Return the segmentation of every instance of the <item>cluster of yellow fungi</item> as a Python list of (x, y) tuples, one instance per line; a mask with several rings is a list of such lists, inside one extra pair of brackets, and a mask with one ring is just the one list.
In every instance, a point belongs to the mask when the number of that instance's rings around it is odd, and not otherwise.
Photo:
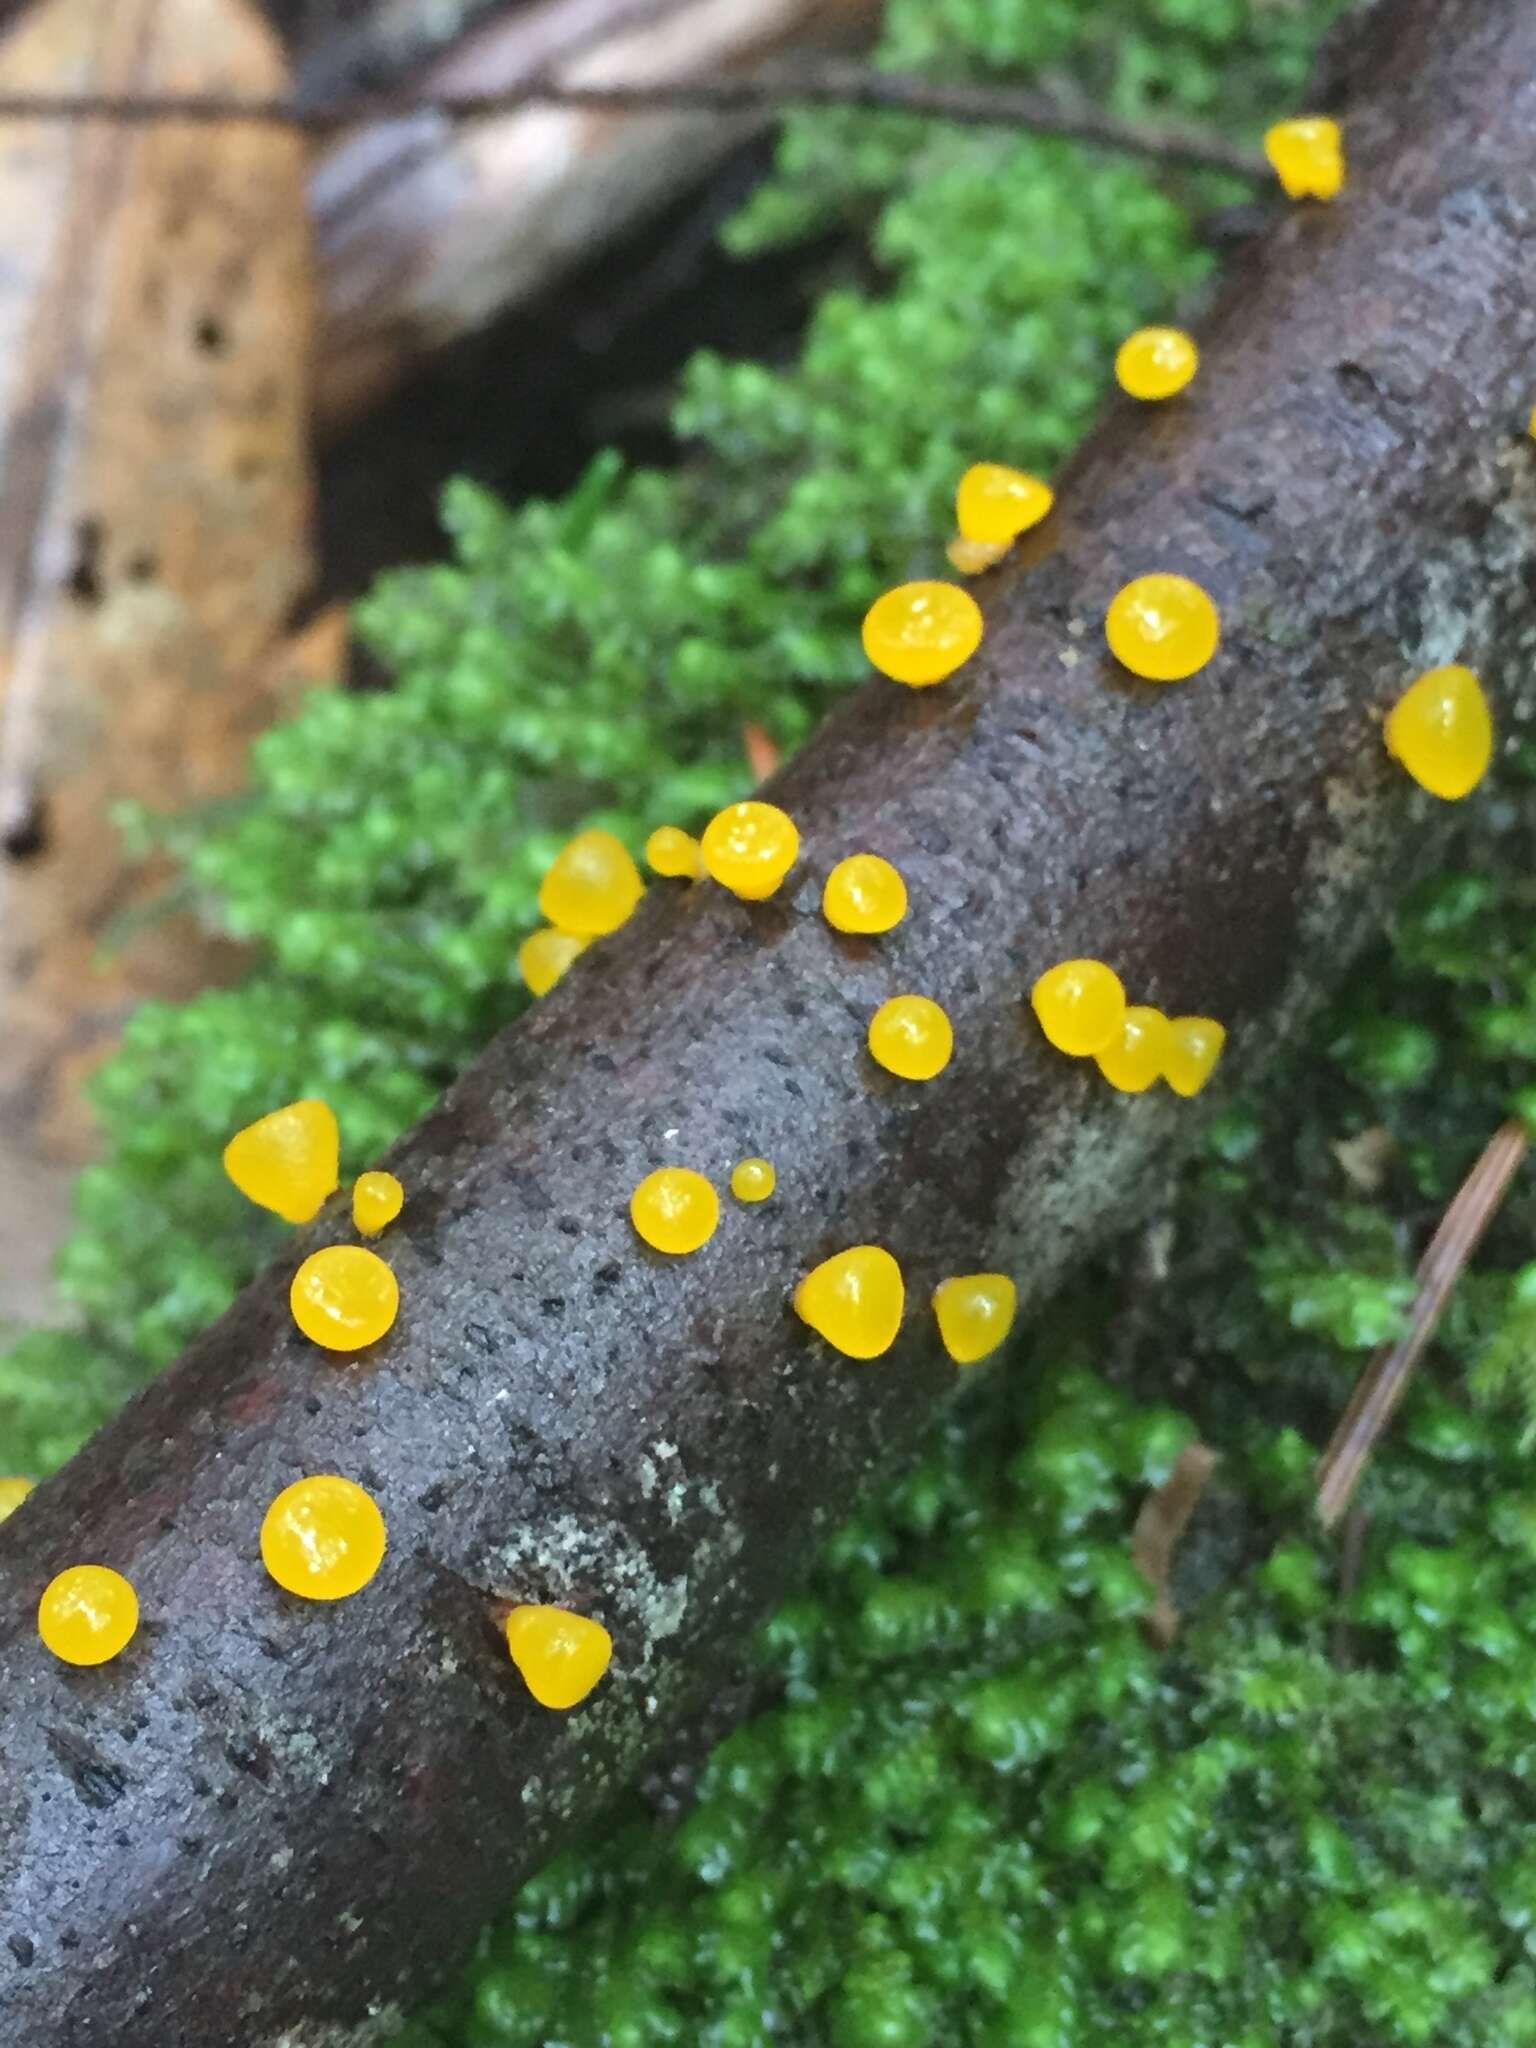
[[(1204, 1088), (1222, 1052), (1226, 1030), (1215, 1019), (1128, 1004), (1121, 978), (1103, 961), (1079, 957), (1047, 968), (1034, 983), (1030, 999), (1044, 1037), (1063, 1054), (1092, 1061), (1115, 1090), (1140, 1095), (1160, 1079), (1184, 1098)], [(273, 1499), (259, 1529), (259, 1555), (275, 1584), (304, 1600), (332, 1601), (358, 1594), (381, 1568), (387, 1544), (379, 1505), (352, 1479), (325, 1473), (299, 1478)], [(611, 831), (583, 830), (555, 856), (538, 893), (544, 924), (520, 946), (517, 967), (533, 995), (543, 996), (592, 942), (620, 928), (646, 888), (631, 853)], [(1448, 800), (1468, 795), (1488, 769), (1494, 739), (1486, 698), (1471, 670), (1452, 664), (1418, 677), (1385, 718), (1386, 749), (1425, 790)], [(234, 1135), (223, 1154), (228, 1176), (247, 1197), (295, 1225), (310, 1222), (339, 1185), (339, 1128), (328, 1105), (306, 1098), (269, 1113)], [(764, 901), (779, 888), (800, 855), (796, 824), (773, 803), (747, 799), (720, 810), (698, 839), (670, 824), (650, 833), (644, 856), (657, 876), (692, 883), (705, 876), (747, 903)], [(1193, 677), (1218, 653), (1221, 623), (1210, 595), (1184, 574), (1156, 570), (1131, 580), (1109, 601), (1103, 629), (1114, 660), (1138, 679), (1166, 684)], [(881, 673), (916, 690), (943, 683), (975, 655), (984, 635), (981, 608), (962, 586), (920, 579), (885, 592), (869, 609), (861, 629), (865, 654)], [(802, 1277), (791, 1297), (798, 1317), (847, 1358), (874, 1360), (895, 1344), (906, 1306), (900, 1264), (884, 1246), (857, 1244), (829, 1256)], [(400, 1289), (389, 1263), (364, 1245), (334, 1243), (300, 1262), (289, 1290), (292, 1315), (303, 1334), (328, 1352), (351, 1355), (378, 1343), (396, 1321)], [(613, 1642), (601, 1623), (555, 1605), (513, 1604), (502, 1621), (509, 1654), (534, 1700), (556, 1710), (579, 1704), (608, 1670)], [(138, 1627), (138, 1598), (129, 1580), (103, 1564), (78, 1564), (58, 1573), (42, 1595), (37, 1622), (45, 1645), (68, 1664), (98, 1666), (124, 1650)], [(1052, 511), (1053, 493), (1044, 481), (1001, 463), (977, 462), (959, 480), (949, 560), (962, 575), (987, 570)], [(672, 1258), (699, 1252), (720, 1225), (720, 1199), (708, 1177), (695, 1169), (667, 1164), (645, 1176), (630, 1196), (631, 1223), (643, 1243)], [(953, 1030), (943, 1007), (928, 995), (901, 992), (881, 1003), (868, 1023), (867, 1048), (874, 1062), (903, 1081), (925, 1082), (941, 1074), (953, 1055)], [(944, 1279), (930, 1300), (944, 1350), (961, 1367), (987, 1356), (1007, 1338), (1017, 1294), (1007, 1275), (978, 1272)], [(908, 891), (899, 870), (877, 853), (857, 851), (838, 861), (824, 880), (821, 913), (835, 932), (864, 938), (889, 932), (908, 914)], [(1277, 123), (1264, 137), (1267, 155), (1288, 197), (1331, 201), (1346, 174), (1338, 123), (1314, 116)], [(1116, 380), (1138, 402), (1165, 402), (1188, 388), (1200, 365), (1195, 340), (1175, 327), (1145, 327), (1128, 336), (1115, 356)], [(392, 1173), (370, 1170), (354, 1182), (351, 1216), (359, 1236), (377, 1237), (401, 1214), (405, 1192)], [(728, 1184), (737, 1203), (755, 1205), (774, 1195), (777, 1174), (768, 1159), (749, 1156), (733, 1166)], [(29, 1481), (0, 1478), (0, 1521), (27, 1496)]]

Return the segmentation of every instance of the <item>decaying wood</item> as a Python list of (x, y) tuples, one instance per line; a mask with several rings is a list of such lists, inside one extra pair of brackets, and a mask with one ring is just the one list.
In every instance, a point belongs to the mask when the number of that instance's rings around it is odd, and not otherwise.
[(1144, 1501), (1131, 1534), (1132, 1559), (1157, 1598), (1142, 1623), (1145, 1632), (1156, 1647), (1167, 1648), (1176, 1639), (1181, 1619), (1172, 1586), (1173, 1566), (1178, 1547), (1218, 1462), (1218, 1454), (1205, 1443), (1195, 1442), (1183, 1447), (1169, 1476)]
[[(1398, 0), (1378, 14), (1349, 114), (1353, 185), (1333, 210), (1298, 208), (1254, 251), (1205, 331), (1201, 380), (1178, 404), (1116, 409), (1063, 479), (1054, 517), (979, 587), (989, 627), (981, 652), (951, 684), (921, 693), (873, 682), (768, 787), (801, 824), (802, 862), (780, 897), (749, 908), (710, 885), (656, 888), (624, 932), (592, 949), (528, 1019), (498, 1040), (391, 1157), (409, 1202), (383, 1245), (403, 1286), (401, 1320), (372, 1356), (338, 1365), (298, 1338), (285, 1301), (294, 1260), (350, 1230), (340, 1198), (201, 1340), (0, 1530), (0, 2035), (44, 2048), (302, 2048), (370, 2040), (462, 1948), (467, 1928), (657, 1752), (872, 1474), (907, 1457), (958, 1376), (934, 1342), (927, 1298), (944, 1275), (998, 1266), (1015, 1274), (1026, 1314), (1084, 1248), (1133, 1214), (1198, 1126), (1203, 1104), (1119, 1094), (1042, 1043), (1026, 1002), (1033, 977), (1064, 955), (1110, 958), (1138, 998), (1227, 1020), (1231, 1076), (1250, 1075), (1443, 844), (1449, 810), (1413, 789), (1382, 748), (1378, 717), (1418, 667), (1463, 656), (1484, 670), (1505, 732), (1534, 710), (1536, 455), (1523, 432), (1536, 353), (1534, 0)], [(335, 1607), (294, 1603), (263, 1576), (256, 1537), (267, 1500), (300, 1473), (335, 1469), (370, 1487), (390, 1523), (390, 1556), (367, 1592)], [(1099, 621), (1121, 582), (1153, 568), (1195, 573), (1220, 603), (1225, 643), (1206, 673), (1172, 688), (1133, 685), (1105, 659)], [(791, 1286), (813, 1261), (861, 1240), (888, 1245), (905, 1267), (910, 1315), (894, 1350), (868, 1365), (830, 1353), (791, 1314)], [(617, 1643), (613, 1671), (583, 1709), (548, 1715), (523, 1693), (492, 1622), (501, 1600), (551, 1599), (603, 1617)], [(671, 1159), (723, 1176), (748, 1151), (776, 1160), (775, 1201), (729, 1212), (705, 1249), (672, 1262), (635, 1241), (625, 1202), (644, 1171)], [(134, 1577), (145, 1621), (127, 1654), (96, 1673), (64, 1670), (36, 1642), (32, 1611), (46, 1578), (78, 1557), (105, 1559)], [(904, 987), (946, 1004), (958, 1049), (942, 1077), (914, 1088), (872, 1067), (862, 1045), (872, 1007)], [(818, 915), (830, 862), (864, 846), (903, 868), (913, 911), (881, 941), (838, 938)]]
[[(289, 611), (307, 579), (309, 270), (301, 145), (283, 131), (165, 126), (139, 132), (93, 122), (69, 127), (0, 130), (0, 862), (0, 1178), (41, 1188), (88, 1148), (80, 1081), (142, 996), (184, 994), (231, 967), (235, 953), (179, 918), (152, 921), (114, 943), (166, 881), (159, 869), (126, 870), (111, 812), (125, 798), (175, 810), (239, 788), (250, 740), (273, 713)], [(90, 82), (108, 90), (281, 90), (285, 73), (269, 32), (244, 0), (48, 0), (0, 46), (0, 83), (29, 90)], [(15, 1308), (30, 1290), (24, 1240), (9, 1242), (0, 1306)], [(28, 1202), (39, 1249), (50, 1237), (40, 1208)]]

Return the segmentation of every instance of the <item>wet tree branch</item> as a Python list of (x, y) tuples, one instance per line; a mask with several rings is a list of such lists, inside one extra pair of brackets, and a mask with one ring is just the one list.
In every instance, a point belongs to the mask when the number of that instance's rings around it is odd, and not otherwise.
[[(1202, 1114), (1166, 1093), (1128, 1099), (1042, 1045), (1025, 1000), (1035, 974), (1067, 954), (1113, 959), (1138, 998), (1227, 1020), (1233, 1074), (1252, 1073), (1438, 852), (1449, 818), (1385, 757), (1377, 718), (1419, 666), (1464, 655), (1484, 670), (1505, 730), (1532, 709), (1536, 622), (1529, 605), (1536, 460), (1523, 432), (1536, 353), (1536, 148), (1524, 96), (1536, 65), (1534, 0), (1394, 0), (1370, 30), (1349, 115), (1354, 183), (1335, 209), (1293, 211), (1252, 255), (1203, 335), (1205, 369), (1187, 398), (1150, 412), (1118, 406), (1063, 479), (1054, 518), (982, 585), (986, 643), (954, 683), (920, 694), (873, 682), (769, 786), (801, 823), (804, 859), (782, 896), (749, 909), (710, 886), (662, 890), (481, 1059), (393, 1155), (410, 1203), (384, 1244), (404, 1291), (400, 1323), (372, 1357), (338, 1367), (299, 1339), (285, 1305), (292, 1263), (315, 1243), (351, 1234), (341, 1203), (0, 1532), (0, 2037), (42, 2048), (303, 2048), (364, 2041), (458, 1953), (479, 1916), (663, 1747), (870, 1476), (908, 1456), (958, 1377), (933, 1340), (927, 1297), (945, 1274), (1001, 1266), (1017, 1276), (1026, 1314), (1084, 1248), (1139, 1210)], [(264, 1504), (293, 1477), (340, 1470), (375, 1492), (391, 1527), (387, 1564), (367, 1592), (334, 1608), (298, 1606), (265, 1579), (255, 1545)], [(1098, 622), (1127, 576), (1162, 567), (1197, 575), (1221, 605), (1224, 646), (1206, 673), (1169, 689), (1130, 685), (1105, 660)], [(906, 1269), (910, 1316), (889, 1356), (857, 1366), (813, 1340), (788, 1309), (794, 1279), (828, 1252), (861, 1240), (887, 1244)], [(615, 1668), (586, 1708), (547, 1715), (522, 1692), (492, 1625), (496, 1601), (549, 1598), (602, 1616), (616, 1637)], [(642, 1173), (669, 1159), (724, 1176), (749, 1151), (775, 1159), (780, 1192), (679, 1263), (642, 1249), (625, 1204)], [(63, 1563), (106, 1560), (136, 1580), (145, 1624), (117, 1665), (79, 1674), (51, 1662), (32, 1630), (38, 1590)], [(914, 1088), (873, 1069), (862, 1048), (869, 1012), (898, 988), (937, 996), (954, 1019), (957, 1055), (939, 1080)], [(914, 908), (885, 940), (839, 940), (818, 917), (821, 876), (859, 846), (898, 862)]]

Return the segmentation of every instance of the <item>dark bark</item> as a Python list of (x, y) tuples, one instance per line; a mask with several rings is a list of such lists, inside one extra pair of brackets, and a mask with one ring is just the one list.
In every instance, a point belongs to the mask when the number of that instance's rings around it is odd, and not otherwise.
[[(803, 828), (803, 863), (783, 898), (747, 909), (712, 887), (655, 890), (634, 921), (486, 1054), (394, 1156), (410, 1204), (385, 1244), (404, 1289), (399, 1326), (363, 1364), (332, 1365), (292, 1330), (284, 1261), (0, 1532), (0, 2037), (36, 2048), (206, 2048), (367, 2040), (378, 2014), (417, 1995), (486, 1909), (658, 1749), (872, 1472), (907, 1455), (957, 1377), (933, 1339), (926, 1297), (945, 1273), (1004, 1266), (1034, 1303), (1082, 1248), (1128, 1215), (1201, 1114), (1166, 1094), (1129, 1100), (1042, 1045), (1025, 998), (1045, 964), (1084, 951), (1114, 960), (1137, 996), (1230, 1022), (1229, 1073), (1251, 1072), (1434, 852), (1447, 817), (1385, 758), (1376, 717), (1419, 667), (1462, 655), (1484, 670), (1506, 731), (1530, 694), (1536, 453), (1522, 433), (1536, 366), (1536, 0), (1393, 0), (1349, 111), (1353, 185), (1335, 209), (1294, 211), (1254, 254), (1205, 334), (1205, 370), (1187, 399), (1147, 412), (1120, 405), (1065, 478), (1054, 520), (984, 587), (989, 637), (960, 678), (927, 694), (876, 682), (838, 711), (774, 790)], [(370, 1485), (389, 1519), (392, 1552), (371, 1588), (338, 1608), (301, 1607), (265, 1580), (255, 1542), (266, 1500), (296, 1475), (334, 1469)], [(1196, 574), (1220, 602), (1226, 641), (1206, 673), (1166, 690), (1126, 685), (1104, 658), (1099, 620), (1126, 576), (1163, 566)], [(907, 1271), (910, 1317), (891, 1355), (857, 1366), (810, 1338), (788, 1308), (795, 1277), (833, 1249), (867, 1239), (893, 1248)], [(618, 1644), (612, 1675), (584, 1710), (549, 1716), (527, 1701), (497, 1640), (496, 1602), (549, 1597), (604, 1617)], [(705, 1250), (677, 1264), (645, 1252), (629, 1231), (627, 1193), (651, 1166), (673, 1159), (712, 1173), (757, 1150), (779, 1164), (775, 1202), (729, 1213)], [(36, 1593), (56, 1568), (86, 1556), (124, 1568), (140, 1587), (145, 1626), (120, 1663), (89, 1674), (54, 1665), (32, 1633)], [(870, 1009), (903, 987), (938, 995), (956, 1022), (957, 1057), (939, 1081), (912, 1088), (873, 1070), (862, 1048)], [(818, 918), (819, 882), (834, 857), (868, 845), (903, 867), (913, 913), (882, 942), (839, 941)], [(350, 1230), (336, 1204), (293, 1253)]]

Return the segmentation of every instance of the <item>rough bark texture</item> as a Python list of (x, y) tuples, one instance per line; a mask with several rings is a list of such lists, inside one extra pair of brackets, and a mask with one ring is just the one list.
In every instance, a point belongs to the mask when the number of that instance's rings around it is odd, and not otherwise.
[[(662, 890), (474, 1067), (393, 1157), (410, 1203), (385, 1245), (404, 1289), (397, 1329), (362, 1363), (334, 1365), (296, 1336), (285, 1305), (293, 1257), (350, 1229), (339, 1203), (183, 1359), (0, 1532), (0, 2036), (36, 2048), (227, 2048), (363, 2041), (459, 1949), (466, 1928), (662, 1742), (873, 1470), (907, 1454), (957, 1377), (934, 1343), (926, 1297), (944, 1274), (998, 1265), (1016, 1273), (1027, 1310), (1089, 1241), (1126, 1216), (1195, 1121), (1168, 1093), (1125, 1099), (1042, 1044), (1025, 1002), (1034, 975), (1065, 954), (1109, 957), (1138, 997), (1229, 1021), (1232, 1071), (1250, 1071), (1433, 851), (1446, 816), (1385, 758), (1376, 718), (1418, 667), (1464, 655), (1485, 670), (1505, 728), (1530, 692), (1536, 453), (1521, 434), (1536, 362), (1536, 0), (1393, 0), (1353, 78), (1351, 191), (1336, 209), (1294, 211), (1256, 255), (1206, 332), (1205, 370), (1189, 398), (1148, 412), (1120, 406), (1071, 471), (1049, 528), (984, 587), (988, 640), (954, 683), (923, 694), (876, 682), (837, 713), (773, 791), (801, 822), (804, 860), (782, 898), (748, 909), (711, 886)], [(255, 1541), (267, 1499), (298, 1474), (335, 1469), (372, 1487), (390, 1523), (391, 1555), (366, 1593), (337, 1607), (304, 1607), (264, 1578)], [(1226, 640), (1206, 673), (1168, 690), (1128, 685), (1106, 660), (1098, 622), (1120, 582), (1153, 567), (1195, 573), (1220, 602)], [(788, 1308), (795, 1277), (834, 1249), (868, 1239), (903, 1260), (912, 1312), (892, 1354), (858, 1366), (813, 1339)], [(531, 1705), (497, 1640), (497, 1602), (547, 1597), (602, 1616), (616, 1636), (614, 1671), (587, 1707), (562, 1717)], [(778, 1198), (728, 1213), (706, 1249), (678, 1263), (641, 1248), (625, 1215), (633, 1183), (668, 1159), (724, 1174), (747, 1151), (777, 1160)], [(93, 1674), (63, 1670), (35, 1642), (31, 1610), (52, 1571), (87, 1556), (130, 1572), (146, 1619), (128, 1654)], [(904, 987), (939, 996), (955, 1020), (957, 1056), (940, 1080), (912, 1088), (871, 1067), (862, 1038), (873, 1005)], [(872, 846), (904, 868), (913, 912), (885, 941), (838, 940), (818, 918), (819, 881), (836, 856)]]

